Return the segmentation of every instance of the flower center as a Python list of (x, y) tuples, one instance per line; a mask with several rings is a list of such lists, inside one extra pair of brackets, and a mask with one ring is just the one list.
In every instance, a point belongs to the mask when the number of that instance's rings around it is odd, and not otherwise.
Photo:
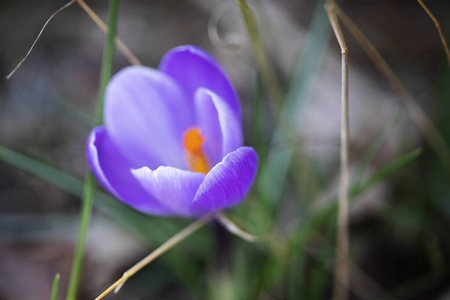
[(186, 155), (188, 164), (190, 169), (195, 172), (200, 172), (206, 174), (209, 170), (209, 164), (205, 154), (202, 149), (203, 145), (205, 141), (204, 137), (202, 136), (198, 127), (191, 127), (186, 130), (183, 137), (183, 145), (186, 151)]

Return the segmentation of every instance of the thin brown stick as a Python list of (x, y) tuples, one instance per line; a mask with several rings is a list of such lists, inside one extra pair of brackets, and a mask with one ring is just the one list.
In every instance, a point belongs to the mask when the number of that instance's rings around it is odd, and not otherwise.
[[(90, 17), (103, 32), (106, 33), (108, 32), (108, 27), (93, 10), (86, 4), (84, 0), (76, 0), (76, 1), (80, 6)], [(125, 57), (129, 62), (130, 64), (135, 65), (142, 65), (142, 64), (139, 60), (129, 49), (119, 38), (115, 38), (115, 44), (117, 48)]]
[[(45, 29), (49, 23), (56, 15), (76, 2), (80, 5), (91, 18), (103, 32), (108, 33), (108, 27), (88, 5), (82, 0), (72, 0), (60, 8), (47, 19), (33, 43), (32, 45), (26, 54), (13, 70), (6, 76), (6, 79), (9, 80), (27, 59), (31, 53), (42, 34)], [(138, 58), (134, 55), (124, 43), (119, 39), (115, 37), (115, 44), (117, 48), (125, 57), (132, 65), (142, 65)]]
[(350, 177), (349, 172), (349, 122), (348, 83), (348, 49), (338, 21), (331, 5), (327, 3), (325, 7), (330, 22), (341, 49), (342, 66), (341, 73), (342, 86), (341, 95), (341, 148), (340, 152), (341, 168), (341, 178), (339, 194), (339, 208), (337, 222), (337, 234), (336, 251), (333, 299), (338, 300), (344, 300), (348, 299), (349, 275), (349, 241), (348, 216), (349, 204), (348, 193)]
[(424, 3), (422, 0), (417, 0), (422, 7), (426, 12), (430, 18), (431, 18), (435, 25), (437, 29), (443, 46), (446, 54), (449, 66), (450, 66), (450, 51), (448, 47), (447, 43), (442, 31), (440, 23), (435, 17)]
[(391, 87), (403, 102), (413, 121), (437, 154), (446, 172), (449, 182), (450, 180), (450, 151), (445, 141), (430, 120), (416, 102), (404, 85), (401, 80), (397, 77), (392, 69), (366, 37), (336, 3), (334, 0), (329, 0), (340, 19), (361, 46), (377, 68), (386, 79)]
[(27, 53), (18, 64), (6, 77), (7, 80), (9, 80), (25, 61), (28, 57), (42, 34), (44, 30), (52, 19), (60, 12), (65, 9), (72, 5), (76, 0), (72, 0), (60, 8), (54, 13), (49, 17), (41, 29), (38, 35)]
[(216, 215), (216, 213), (210, 213), (197, 220), (172, 237), (159, 247), (127, 271), (125, 272), (123, 276), (101, 294), (94, 300), (99, 300), (101, 299), (117, 287), (123, 285), (124, 282), (144, 267), (161, 255), (182, 241), (187, 237), (213, 219)]

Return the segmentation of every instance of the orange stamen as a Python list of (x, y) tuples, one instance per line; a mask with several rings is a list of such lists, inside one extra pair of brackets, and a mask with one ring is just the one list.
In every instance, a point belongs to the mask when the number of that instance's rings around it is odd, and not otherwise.
[(189, 167), (192, 171), (199, 172), (206, 174), (209, 170), (209, 164), (205, 154), (202, 149), (205, 140), (203, 136), (202, 136), (198, 127), (190, 127), (185, 133), (183, 139), (183, 145), (186, 150), (186, 155)]

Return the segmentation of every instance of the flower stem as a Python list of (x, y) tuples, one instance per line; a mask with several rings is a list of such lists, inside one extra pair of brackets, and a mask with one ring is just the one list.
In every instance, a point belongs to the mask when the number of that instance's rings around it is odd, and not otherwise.
[[(85, 181), (79, 228), (78, 239), (73, 261), (68, 290), (66, 300), (75, 300), (77, 293), (80, 277), (84, 253), (87, 231), (91, 216), (95, 186), (95, 180), (91, 172), (88, 170)], [(97, 126), (101, 124), (103, 119), (103, 105), (106, 86), (111, 76), (112, 70), (112, 66), (114, 55), (114, 39), (116, 30), (118, 11), (118, 4), (119, 0), (110, 0), (109, 7), (109, 31), (107, 36), (103, 58), (97, 106), (97, 111), (94, 126)]]

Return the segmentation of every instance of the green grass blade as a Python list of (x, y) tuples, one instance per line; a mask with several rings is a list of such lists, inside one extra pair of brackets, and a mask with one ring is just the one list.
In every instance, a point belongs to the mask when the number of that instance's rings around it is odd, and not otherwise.
[(88, 171), (84, 187), (82, 206), (81, 209), (80, 222), (77, 241), (70, 277), (68, 290), (67, 295), (67, 300), (75, 300), (77, 294), (81, 272), (82, 265), (84, 257), (84, 253), (87, 231), (90, 221), (92, 209), (94, 193), (94, 188), (95, 180), (91, 172)]
[(81, 196), (83, 188), (83, 184), (80, 180), (45, 163), (37, 159), (32, 158), (4, 147), (0, 145), (0, 159), (5, 162), (16, 167), (17, 168), (30, 173), (46, 181), (51, 183), (75, 196)]
[[(180, 224), (164, 218), (155, 218), (141, 213), (118, 201), (111, 196), (100, 190), (96, 190), (94, 196), (95, 200), (94, 205), (101, 212), (144, 243), (151, 247), (162, 244), (169, 237), (179, 231), (186, 224), (184, 222)], [(79, 179), (37, 159), (29, 157), (4, 147), (0, 146), (0, 160), (18, 168), (54, 185), (71, 194), (77, 197), (81, 197), (83, 193), (83, 182)], [(171, 269), (186, 285), (190, 285), (195, 279), (196, 266), (192, 259), (177, 249), (173, 249), (160, 259), (165, 261)], [(209, 239), (204, 235), (196, 234), (186, 241), (184, 249), (190, 250), (189, 255), (196, 258), (203, 258), (208, 255), (209, 243)], [(176, 267), (180, 264), (186, 267), (190, 272)], [(203, 248), (197, 245), (205, 245)]]
[(365, 172), (383, 143), (390, 129), (395, 125), (398, 120), (399, 115), (399, 111), (392, 115), (384, 125), (377, 133), (373, 141), (368, 148), (363, 157), (359, 163), (353, 176), (354, 179), (360, 181), (364, 172)]
[[(115, 199), (111, 196), (100, 190), (95, 190), (95, 207), (102, 213), (134, 235), (140, 240), (150, 246), (161, 243), (167, 240), (167, 237), (176, 232), (184, 225), (178, 225), (165, 219), (150, 217), (135, 210)], [(18, 168), (52, 184), (76, 197), (81, 197), (83, 193), (83, 182), (79, 179), (52, 166), (46, 163), (14, 151), (4, 147), (0, 146), (0, 160)], [(151, 236), (147, 233), (151, 231)]]
[[(415, 160), (422, 152), (420, 147), (397, 158), (392, 162), (383, 167), (371, 175), (364, 183), (359, 186), (355, 185), (352, 186), (349, 192), (350, 200), (354, 201), (358, 197), (369, 190), (372, 187), (386, 178)], [(316, 229), (320, 227), (336, 213), (337, 207), (337, 199), (334, 199), (332, 202), (309, 218), (305, 223), (300, 225), (299, 230), (293, 236), (294, 250), (302, 248), (309, 239), (316, 231)]]
[(245, 0), (236, 0), (239, 8), (252, 46), (253, 52), (258, 69), (258, 70), (261, 75), (262, 80), (267, 88), (273, 103), (275, 109), (280, 109), (281, 101), (283, 97), (280, 86), (277, 80), (273, 69), (270, 63), (265, 51), (259, 35), (257, 23), (253, 13), (248, 6)]
[(322, 299), (327, 287), (327, 283), (330, 274), (333, 269), (334, 246), (331, 241), (335, 240), (336, 227), (335, 222), (330, 222), (325, 226), (329, 226), (326, 230), (326, 234), (323, 238), (319, 239), (321, 244), (317, 251), (318, 252), (308, 252), (313, 256), (314, 262), (315, 260), (314, 266), (311, 272), (310, 279), (308, 299), (311, 300), (317, 300)]
[(266, 167), (260, 169), (260, 179), (257, 186), (260, 195), (265, 198), (267, 203), (272, 205), (276, 203), (281, 196), (294, 152), (294, 148), (298, 149), (299, 145), (292, 146), (289, 141), (298, 140), (298, 130), (301, 126), (303, 120), (307, 105), (318, 77), (318, 74), (323, 62), (331, 31), (328, 20), (323, 8), (323, 1), (319, 1), (316, 6), (312, 22), (304, 41), (294, 74), (292, 76), (290, 81), (280, 119), (285, 124), (280, 126), (274, 133), (272, 139), (272, 148), (268, 156)]
[(55, 110), (61, 113), (69, 119), (74, 121), (77, 124), (84, 130), (90, 131), (94, 122), (94, 117), (73, 103), (62, 98), (60, 95), (54, 94), (51, 100), (52, 100), (51, 104), (54, 106)]
[(424, 273), (424, 274), (417, 277), (418, 278), (411, 279), (401, 284), (397, 287), (390, 291), (388, 295), (384, 295), (381, 297), (379, 297), (379, 300), (389, 300), (394, 299), (391, 297), (395, 297), (395, 299), (412, 299), (415, 297), (417, 298), (418, 295), (424, 295), (428, 291), (442, 284), (443, 278), (437, 277), (433, 274)]
[[(252, 109), (251, 118), (250, 122), (251, 142), (255, 149), (261, 157), (266, 157), (267, 147), (267, 140), (263, 137), (265, 137), (265, 131), (264, 124), (265, 116), (262, 103), (262, 89), (260, 80), (259, 76), (255, 75), (253, 80), (252, 97)], [(265, 162), (261, 161), (260, 164)]]
[(51, 296), (51, 300), (57, 300), (59, 287), (60, 276), (59, 272), (55, 277), (53, 283)]
[[(76, 298), (82, 267), (87, 231), (91, 216), (95, 189), (95, 179), (92, 173), (88, 171), (85, 181), (80, 220), (78, 239), (73, 261), (70, 277), (67, 295), (67, 300), (75, 300)], [(97, 105), (96, 116), (94, 126), (97, 126), (101, 124), (103, 120), (103, 104), (106, 87), (111, 77), (115, 46), (114, 43), (116, 32), (119, 0), (110, 0), (109, 5), (109, 12), (108, 31), (103, 58), (98, 99)]]
[[(292, 245), (292, 251), (297, 254), (302, 253), (301, 256), (306, 255), (305, 250), (309, 240), (328, 222), (332, 222), (328, 224), (334, 224), (337, 211), (337, 199), (334, 199), (331, 203), (326, 206), (312, 215), (303, 223), (299, 225), (298, 229), (293, 232), (291, 241)], [(397, 158), (393, 161), (372, 174), (363, 184), (353, 184), (349, 192), (350, 200), (353, 201), (366, 192), (372, 187), (386, 178), (415, 160), (421, 153), (421, 149), (416, 149)], [(293, 263), (291, 268), (294, 268), (296, 275), (296, 279), (291, 279), (291, 289), (304, 292), (295, 285), (302, 285), (302, 269), (304, 258), (297, 258), (298, 264)]]
[[(98, 210), (138, 237), (143, 242), (151, 246), (155, 243), (158, 244), (165, 241), (170, 234), (177, 231), (178, 227), (168, 222), (163, 219), (151, 218), (134, 210), (105, 193), (99, 190), (95, 190), (95, 205)], [(73, 195), (81, 198), (83, 191), (83, 182), (77, 178), (58, 169), (46, 163), (19, 153), (4, 147), (0, 146), (0, 160), (1, 160), (14, 166), (52, 184)], [(149, 229), (153, 234), (148, 235)]]
[(377, 171), (368, 178), (365, 182), (358, 186), (351, 188), (350, 193), (350, 197), (354, 198), (359, 196), (376, 184), (382, 181), (395, 172), (404, 167), (408, 164), (415, 160), (423, 151), (419, 148), (418, 148), (399, 157), (392, 162)]
[(324, 10), (324, 1), (318, 1), (316, 5), (311, 23), (303, 43), (300, 54), (298, 58), (294, 72), (291, 77), (286, 94), (286, 106), (284, 111), (294, 120), (303, 120), (305, 112), (318, 78), (320, 69), (325, 56), (331, 32), (328, 19)]
[[(354, 200), (376, 184), (387, 178), (390, 175), (406, 166), (417, 158), (423, 151), (419, 148), (418, 148), (399, 157), (392, 162), (383, 167), (374, 173), (359, 187), (353, 185), (350, 190), (349, 195), (351, 200)], [(312, 216), (308, 218), (306, 222), (300, 225), (298, 230), (293, 235), (293, 247), (294, 251), (303, 248), (306, 242), (317, 232), (317, 228), (320, 227), (336, 213), (337, 207), (336, 199), (319, 211), (315, 212)]]

